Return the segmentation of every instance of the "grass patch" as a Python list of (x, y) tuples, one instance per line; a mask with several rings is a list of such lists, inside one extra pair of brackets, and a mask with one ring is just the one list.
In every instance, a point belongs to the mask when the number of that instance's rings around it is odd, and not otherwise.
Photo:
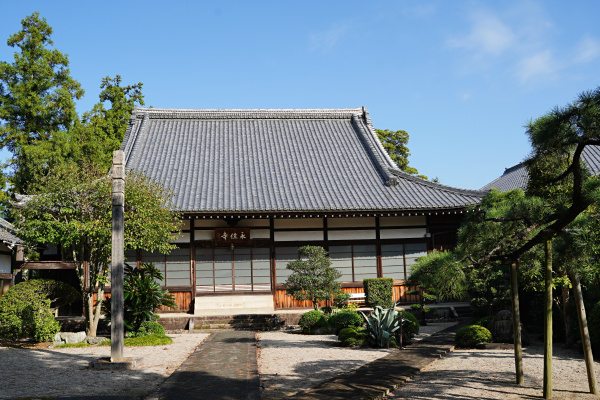
[(59, 345), (53, 346), (56, 348), (75, 348), (88, 347), (92, 346), (88, 343), (82, 342), (78, 343), (67, 343)]
[[(173, 339), (167, 336), (151, 335), (147, 335), (145, 336), (134, 337), (128, 338), (124, 338), (124, 346), (130, 347), (141, 346), (156, 346), (165, 345), (173, 343)], [(111, 344), (110, 338), (103, 342), (99, 345), (106, 346), (110, 346)]]

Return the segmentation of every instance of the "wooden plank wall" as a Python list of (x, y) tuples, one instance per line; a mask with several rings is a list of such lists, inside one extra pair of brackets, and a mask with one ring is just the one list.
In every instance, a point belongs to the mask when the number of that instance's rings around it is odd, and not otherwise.
[(407, 295), (406, 292), (416, 290), (418, 290), (418, 286), (407, 286), (403, 285), (401, 286), (394, 286), (393, 288), (395, 301), (399, 302), (402, 304), (410, 304), (419, 303), (420, 299), (420, 296), (414, 295)]
[[(277, 289), (274, 295), (274, 303), (275, 309), (304, 308), (312, 308), (313, 306), (311, 301), (302, 301), (294, 300), (291, 296), (287, 294), (285, 290)], [(406, 291), (418, 290), (417, 286), (394, 285), (393, 290), (393, 297), (394, 301), (404, 304), (411, 304), (419, 302), (419, 296), (413, 295), (406, 295)], [(360, 286), (355, 288), (343, 288), (342, 290), (347, 293), (364, 293), (364, 289)], [(326, 302), (323, 301), (319, 303), (319, 307), (327, 306)]]
[(191, 307), (192, 299), (192, 293), (188, 291), (178, 292), (172, 291), (168, 292), (175, 297), (175, 301), (177, 305), (177, 309), (168, 308), (164, 306), (160, 308), (160, 311), (167, 312), (186, 312), (190, 311)]
[[(167, 313), (170, 312), (182, 312), (184, 313), (190, 311), (191, 307), (192, 300), (192, 296), (191, 292), (187, 291), (176, 292), (174, 291), (168, 291), (175, 297), (175, 301), (178, 308), (175, 310), (171, 308), (165, 307), (164, 306), (159, 309), (159, 312)], [(110, 293), (105, 293), (103, 298), (110, 298)], [(96, 295), (94, 295), (94, 302), (96, 299)]]

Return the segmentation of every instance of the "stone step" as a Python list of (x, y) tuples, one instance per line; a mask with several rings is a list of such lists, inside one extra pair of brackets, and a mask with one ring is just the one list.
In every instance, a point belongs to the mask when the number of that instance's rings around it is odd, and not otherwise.
[(194, 317), (211, 316), (234, 316), (238, 314), (274, 314), (274, 307), (269, 307), (260, 308), (254, 307), (250, 308), (246, 307), (241, 307), (229, 307), (209, 308), (205, 308), (201, 309), (195, 308)]
[(271, 294), (265, 295), (228, 295), (206, 296), (197, 296), (195, 299), (194, 312), (194, 316), (205, 316), (251, 314), (274, 314), (273, 298)]

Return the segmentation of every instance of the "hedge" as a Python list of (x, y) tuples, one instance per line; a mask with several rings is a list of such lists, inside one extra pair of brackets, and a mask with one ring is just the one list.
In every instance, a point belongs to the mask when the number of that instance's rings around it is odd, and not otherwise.
[(365, 295), (365, 301), (367, 306), (372, 307), (380, 306), (384, 308), (388, 308), (394, 305), (393, 296), (393, 278), (367, 278), (363, 279), (363, 283)]

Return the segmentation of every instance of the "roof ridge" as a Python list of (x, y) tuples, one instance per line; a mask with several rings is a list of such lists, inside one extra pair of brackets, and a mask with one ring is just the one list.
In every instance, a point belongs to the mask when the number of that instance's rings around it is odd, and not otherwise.
[(128, 165), (127, 164), (129, 157), (138, 138), (142, 132), (148, 118), (148, 114), (144, 114), (141, 122), (139, 125), (135, 122), (138, 114), (139, 108), (135, 107), (133, 111), (132, 116), (129, 121), (128, 126), (125, 137), (123, 142), (124, 146), (120, 149), (124, 151), (124, 165)]
[(383, 149), (380, 142), (370, 129), (365, 129), (365, 128), (357, 116), (352, 116), (351, 121), (359, 135), (361, 141), (365, 147), (377, 169), (384, 179), (387, 186), (395, 186), (399, 183), (397, 178), (391, 173), (392, 169), (391, 159), (385, 157), (386, 153)]
[(146, 115), (151, 118), (211, 118), (245, 118), (249, 119), (256, 118), (330, 118), (334, 117), (341, 118), (350, 118), (354, 115), (363, 115), (363, 108), (313, 109), (186, 109), (164, 108), (141, 108), (137, 107), (132, 118), (141, 118)]
[(401, 171), (396, 163), (392, 159), (389, 154), (385, 149), (372, 123), (372, 121), (367, 110), (365, 106), (362, 107), (363, 115), (363, 119), (372, 138), (375, 142), (381, 156), (387, 161), (388, 167), (394, 170)]
[(508, 173), (512, 172), (526, 165), (525, 164), (524, 162), (523, 162), (521, 162), (513, 166), (506, 168), (503, 174), (504, 175)]

